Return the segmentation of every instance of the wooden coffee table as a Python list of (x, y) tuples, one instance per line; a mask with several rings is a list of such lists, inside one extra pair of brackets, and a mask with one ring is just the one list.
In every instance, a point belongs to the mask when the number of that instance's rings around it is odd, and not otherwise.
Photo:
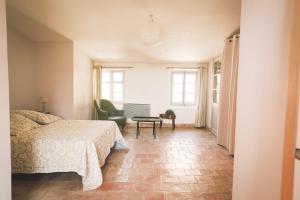
[(146, 117), (136, 116), (131, 118), (131, 120), (138, 122), (137, 123), (137, 127), (136, 138), (137, 140), (139, 135), (140, 135), (139, 124), (141, 122), (146, 122), (153, 123), (153, 136), (155, 140), (156, 138), (156, 122), (161, 122), (162, 120), (161, 118), (157, 117)]

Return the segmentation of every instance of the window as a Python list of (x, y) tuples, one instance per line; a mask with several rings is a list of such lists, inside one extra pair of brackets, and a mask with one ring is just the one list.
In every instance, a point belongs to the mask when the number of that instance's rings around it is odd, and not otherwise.
[(124, 102), (123, 101), (123, 88), (124, 76), (124, 72), (122, 71), (104, 70), (102, 71), (101, 82), (101, 98), (109, 100), (116, 104)]
[(196, 93), (196, 71), (180, 71), (176, 72), (172, 72), (171, 77), (171, 103), (174, 105), (195, 105)]
[(221, 74), (220, 76), (221, 72), (221, 63), (220, 61), (216, 61), (213, 65), (213, 89), (212, 93), (213, 99), (213, 103), (214, 103), (218, 104), (219, 103), (220, 95), (220, 84)]

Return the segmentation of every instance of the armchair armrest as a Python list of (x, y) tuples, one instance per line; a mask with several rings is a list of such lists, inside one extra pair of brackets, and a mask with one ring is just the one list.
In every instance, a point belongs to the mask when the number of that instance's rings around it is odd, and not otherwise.
[(124, 116), (124, 110), (120, 110), (116, 109), (114, 112), (114, 115), (117, 116)]
[(107, 120), (109, 116), (109, 113), (106, 111), (100, 108), (100, 110), (98, 112), (98, 119), (103, 120)]

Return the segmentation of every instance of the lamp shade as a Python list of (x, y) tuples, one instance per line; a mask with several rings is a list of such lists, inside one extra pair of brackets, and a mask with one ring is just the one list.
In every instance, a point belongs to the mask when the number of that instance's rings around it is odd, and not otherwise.
[(40, 102), (43, 103), (47, 103), (48, 101), (48, 100), (47, 96), (41, 96), (40, 98)]
[(141, 32), (141, 38), (146, 45), (154, 45), (152, 46), (159, 44), (161, 37), (161, 35), (162, 31), (160, 26), (154, 19), (152, 15), (150, 15), (148, 20), (142, 25)]

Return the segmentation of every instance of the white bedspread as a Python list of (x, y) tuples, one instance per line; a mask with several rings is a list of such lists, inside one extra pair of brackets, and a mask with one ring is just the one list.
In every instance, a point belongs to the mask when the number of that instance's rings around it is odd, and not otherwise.
[(12, 169), (13, 173), (40, 173), (63, 172), (76, 172), (82, 176), (83, 190), (90, 190), (95, 189), (102, 184), (102, 179), (101, 166), (103, 166), (108, 155), (115, 142), (126, 145), (118, 127), (115, 122), (107, 121), (100, 121), (68, 120), (59, 120), (51, 124), (26, 132), (19, 136), (12, 136)]

